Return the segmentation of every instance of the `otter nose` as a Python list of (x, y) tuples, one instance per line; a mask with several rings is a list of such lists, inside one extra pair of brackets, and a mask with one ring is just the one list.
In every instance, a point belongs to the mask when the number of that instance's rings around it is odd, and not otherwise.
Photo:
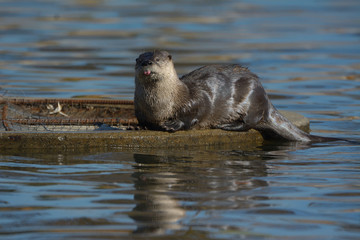
[(148, 60), (146, 62), (145, 60), (142, 64), (142, 66), (145, 66), (152, 65), (152, 61)]

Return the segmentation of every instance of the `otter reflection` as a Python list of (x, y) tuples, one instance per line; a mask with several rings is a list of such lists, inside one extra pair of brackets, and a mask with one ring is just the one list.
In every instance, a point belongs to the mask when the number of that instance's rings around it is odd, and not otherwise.
[[(226, 148), (183, 150), (141, 150), (144, 152), (133, 155), (135, 161), (133, 177), (135, 192), (134, 197), (136, 206), (128, 214), (137, 223), (137, 228), (133, 233), (160, 234), (181, 228), (190, 228), (181, 223), (188, 222), (192, 225), (198, 223), (202, 224), (202, 216), (217, 215), (219, 211), (241, 209), (251, 209), (270, 206), (267, 202), (268, 196), (263, 194), (257, 195), (255, 190), (269, 185), (265, 178), (268, 174), (268, 160), (291, 159), (291, 151), (309, 147), (307, 145), (296, 142), (277, 144), (266, 144), (243, 150), (230, 147)], [(181, 205), (186, 202), (186, 206)]]
[(134, 154), (134, 160), (140, 164), (136, 167), (138, 171), (131, 175), (135, 178), (134, 183), (136, 191), (134, 198), (136, 206), (129, 214), (130, 217), (136, 221), (138, 228), (134, 233), (145, 233), (162, 234), (167, 230), (172, 230), (179, 229), (180, 225), (176, 222), (185, 216), (185, 210), (180, 205), (178, 201), (169, 194), (169, 190), (178, 183), (178, 179), (175, 173), (163, 171), (156, 171), (157, 167), (152, 166), (161, 162), (163, 158), (158, 156)]
[(195, 204), (190, 208), (196, 211), (211, 211), (217, 208), (214, 204), (218, 204), (222, 205), (222, 202), (229, 206), (239, 208), (250, 207), (255, 203), (246, 196), (241, 196), (242, 190), (267, 185), (265, 181), (251, 178), (258, 176), (266, 176), (266, 162), (259, 154), (254, 154), (234, 151), (189, 153), (189, 156), (184, 156), (184, 153), (176, 153), (172, 152), (168, 152), (145, 154), (134, 154), (134, 159), (136, 162), (135, 171), (132, 176), (134, 180), (135, 192), (134, 197), (136, 205), (128, 215), (136, 221), (137, 228), (133, 233), (162, 234), (169, 230), (174, 230), (182, 227), (180, 220), (186, 216), (186, 210), (182, 206), (178, 199), (188, 202), (192, 202)]

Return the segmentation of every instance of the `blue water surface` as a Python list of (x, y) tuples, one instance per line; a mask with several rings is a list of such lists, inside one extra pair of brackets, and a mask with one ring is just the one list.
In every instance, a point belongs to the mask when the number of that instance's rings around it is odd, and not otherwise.
[[(267, 142), (246, 150), (236, 145), (182, 149), (122, 149), (118, 148), (66, 149), (34, 149), (0, 150), (0, 239), (264, 239), (360, 239), (360, 145), (347, 142), (336, 142), (309, 145)], [(71, 98), (88, 98), (133, 99), (134, 85), (134, 65), (136, 57), (145, 50), (166, 49), (172, 54), (178, 74), (182, 75), (205, 64), (224, 63), (239, 63), (248, 67), (259, 76), (273, 103), (278, 109), (299, 112), (310, 119), (313, 134), (336, 137), (360, 141), (360, 2), (356, 0), (250, 1), (246, 0), (204, 1), (147, 1), (34, 0), (0, 0), (0, 97)]]

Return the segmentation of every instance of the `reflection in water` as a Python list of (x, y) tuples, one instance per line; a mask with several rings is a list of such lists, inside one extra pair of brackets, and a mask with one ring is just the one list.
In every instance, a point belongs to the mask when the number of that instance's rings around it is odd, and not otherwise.
[[(179, 197), (184, 201), (191, 201), (195, 205), (189, 208), (196, 211), (195, 217), (205, 211), (212, 211), (218, 209), (250, 209), (260, 207), (269, 207), (269, 204), (257, 203), (258, 200), (265, 201), (269, 198), (265, 196), (249, 196), (245, 193), (261, 187), (267, 187), (268, 183), (259, 178), (267, 176), (267, 167), (266, 162), (272, 159), (289, 159), (289, 150), (304, 149), (308, 146), (297, 143), (284, 143), (284, 145), (262, 146), (268, 150), (230, 150), (218, 152), (206, 151), (201, 153), (190, 151), (184, 156), (184, 152), (175, 150), (167, 151), (154, 151), (150, 154), (145, 152), (134, 154), (135, 165), (133, 174), (135, 191), (134, 199), (137, 204), (128, 215), (137, 223), (137, 230), (133, 233), (152, 234), (163, 234), (173, 230), (178, 230), (186, 228), (183, 224), (187, 209), (182, 206)], [(280, 210), (270, 210), (275, 214), (284, 212)]]
[(135, 182), (134, 186), (137, 191), (134, 196), (136, 207), (128, 215), (135, 220), (138, 228), (134, 233), (147, 233), (162, 234), (169, 230), (179, 229), (181, 227), (177, 222), (185, 216), (185, 211), (180, 205), (178, 201), (172, 197), (169, 193), (172, 189), (172, 185), (177, 185), (179, 181), (175, 173), (170, 172), (156, 171), (156, 165), (160, 163), (164, 160), (162, 157), (147, 155), (134, 154), (134, 159), (138, 165), (135, 168), (136, 171), (133, 175)]
[[(249, 149), (240, 149), (233, 146), (180, 150), (153, 149), (112, 151), (91, 149), (91, 153), (83, 153), (76, 151), (56, 151), (52, 153), (31, 150), (17, 154), (2, 152), (0, 164), (0, 223), (2, 227), (0, 233), (10, 236), (18, 236), (25, 232), (36, 238), (91, 238), (96, 236), (104, 239), (134, 235), (143, 235), (147, 237), (182, 236), (194, 237), (202, 239), (214, 239), (213, 234), (222, 239), (252, 238), (263, 237), (275, 239), (282, 235), (290, 236), (299, 234), (305, 236), (311, 236), (315, 233), (320, 236), (353, 236), (358, 225), (356, 211), (360, 206), (357, 200), (359, 193), (357, 186), (359, 176), (353, 162), (360, 147), (343, 144), (319, 144), (315, 147), (296, 143), (287, 143), (281, 144), (269, 143)], [(354, 153), (346, 158), (341, 157), (344, 150)], [(349, 234), (339, 235), (338, 228), (348, 230)], [(325, 233), (320, 230), (325, 227), (331, 230)]]

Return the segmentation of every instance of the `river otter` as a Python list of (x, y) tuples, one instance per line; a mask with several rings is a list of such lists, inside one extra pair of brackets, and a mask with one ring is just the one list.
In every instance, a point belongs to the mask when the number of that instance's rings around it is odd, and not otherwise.
[(278, 112), (269, 99), (257, 76), (245, 67), (236, 64), (228, 65), (210, 65), (199, 68), (183, 76), (179, 79), (174, 67), (171, 55), (166, 51), (156, 51), (143, 53), (136, 59), (135, 74), (135, 113), (140, 125), (145, 128), (173, 132), (180, 130), (194, 129), (213, 128), (235, 131), (245, 131), (252, 128), (257, 130), (266, 138), (278, 138), (291, 141), (314, 142), (336, 140), (332, 138), (327, 138), (311, 135), (299, 129)]

